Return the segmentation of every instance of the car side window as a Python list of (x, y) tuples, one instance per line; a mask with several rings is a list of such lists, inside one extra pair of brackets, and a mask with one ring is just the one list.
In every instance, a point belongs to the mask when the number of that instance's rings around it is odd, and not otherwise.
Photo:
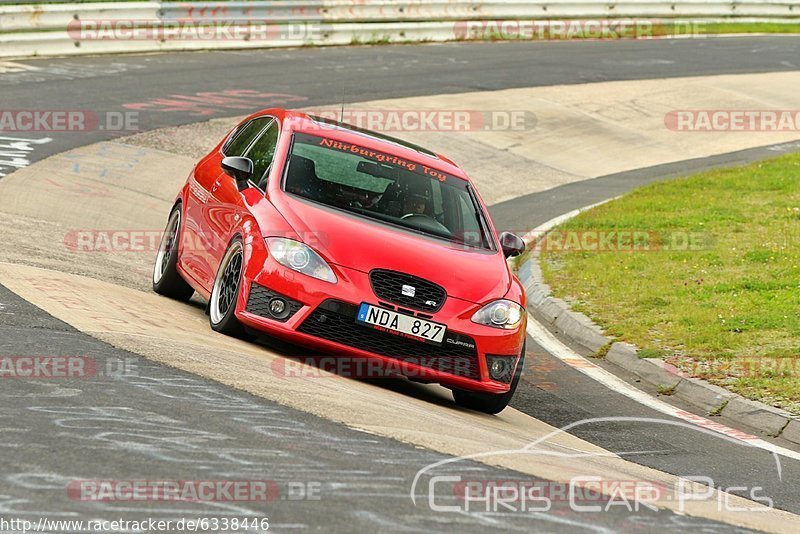
[(273, 121), (267, 127), (256, 141), (250, 147), (244, 155), (253, 161), (253, 180), (260, 189), (265, 190), (269, 172), (275, 153), (278, 139), (279, 129), (277, 121)]
[(261, 117), (252, 120), (240, 128), (226, 144), (223, 148), (223, 154), (226, 156), (243, 156), (253, 142), (267, 125), (272, 121), (272, 117)]

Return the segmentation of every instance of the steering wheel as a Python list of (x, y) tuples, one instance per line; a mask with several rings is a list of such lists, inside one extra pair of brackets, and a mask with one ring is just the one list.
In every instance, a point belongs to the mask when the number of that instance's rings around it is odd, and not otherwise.
[(405, 220), (422, 229), (427, 229), (432, 231), (449, 235), (451, 234), (450, 230), (436, 219), (425, 214), (409, 213), (401, 217), (401, 220)]

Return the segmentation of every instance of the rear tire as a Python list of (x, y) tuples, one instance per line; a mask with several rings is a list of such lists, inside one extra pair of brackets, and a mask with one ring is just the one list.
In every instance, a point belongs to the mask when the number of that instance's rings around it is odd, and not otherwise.
[(526, 350), (526, 344), (523, 344), (523, 348), (508, 392), (500, 394), (483, 393), (456, 389), (452, 391), (455, 403), (459, 406), (468, 409), (493, 415), (499, 413), (507, 407), (511, 400), (515, 392), (522, 375)]
[(235, 309), (241, 292), (242, 276), (244, 269), (244, 251), (242, 240), (237, 237), (230, 244), (220, 264), (214, 283), (209, 304), (209, 320), (211, 328), (220, 333), (234, 337), (243, 338), (248, 338), (244, 327), (235, 316)]
[(183, 279), (177, 270), (179, 238), (182, 220), (181, 206), (177, 205), (172, 211), (160, 243), (155, 262), (153, 276), (153, 290), (159, 294), (180, 301), (188, 301), (194, 293), (194, 289)]

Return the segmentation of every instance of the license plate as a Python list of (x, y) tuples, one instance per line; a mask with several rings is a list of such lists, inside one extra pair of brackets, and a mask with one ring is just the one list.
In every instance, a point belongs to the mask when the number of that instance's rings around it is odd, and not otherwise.
[(444, 325), (421, 319), (364, 303), (361, 303), (357, 317), (357, 322), (366, 325), (398, 335), (436, 344), (441, 344), (446, 332), (446, 326)]

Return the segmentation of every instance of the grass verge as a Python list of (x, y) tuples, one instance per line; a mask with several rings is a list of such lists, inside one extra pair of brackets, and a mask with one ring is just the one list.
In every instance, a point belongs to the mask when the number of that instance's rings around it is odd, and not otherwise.
[(703, 26), (705, 33), (712, 34), (760, 33), (777, 34), (784, 33), (789, 34), (800, 33), (800, 22), (784, 23), (756, 22), (752, 23), (727, 22), (725, 23), (708, 23)]
[(665, 358), (691, 376), (701, 377), (738, 393), (800, 414), (800, 153), (752, 165), (705, 172), (696, 176), (645, 186), (617, 200), (585, 212), (556, 229), (542, 244), (541, 260), (544, 277), (556, 295), (566, 299), (617, 338), (641, 346), (640, 356)]

